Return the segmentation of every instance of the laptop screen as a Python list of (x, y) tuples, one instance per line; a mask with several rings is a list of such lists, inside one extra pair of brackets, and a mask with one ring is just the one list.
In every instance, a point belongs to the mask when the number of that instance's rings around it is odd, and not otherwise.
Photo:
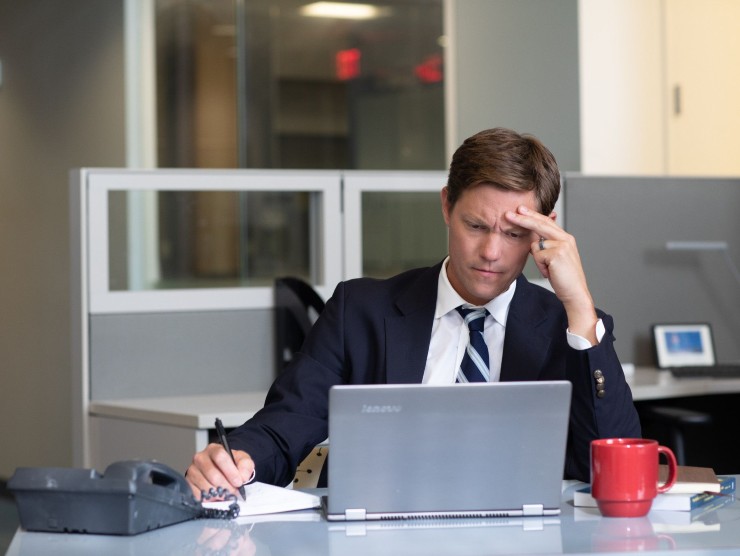
[(329, 519), (372, 519), (421, 516), (503, 516), (544, 515), (558, 512), (566, 446), (571, 389), (568, 381), (541, 381), (446, 385), (370, 385), (333, 387), (330, 393), (329, 437), (331, 456), (328, 461), (329, 485), (327, 512)]

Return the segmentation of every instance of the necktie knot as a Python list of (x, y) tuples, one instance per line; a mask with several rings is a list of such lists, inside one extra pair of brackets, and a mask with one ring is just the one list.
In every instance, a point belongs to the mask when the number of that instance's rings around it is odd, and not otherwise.
[(456, 308), (464, 319), (466, 324), (471, 332), (482, 332), (484, 328), (485, 317), (488, 313), (485, 308), (480, 308), (470, 309), (460, 306)]

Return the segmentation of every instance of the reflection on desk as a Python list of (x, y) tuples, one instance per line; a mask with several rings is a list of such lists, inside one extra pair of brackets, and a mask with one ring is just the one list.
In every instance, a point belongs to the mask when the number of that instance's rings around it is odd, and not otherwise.
[[(650, 512), (645, 518), (602, 518), (595, 508), (573, 508), (573, 492), (584, 484), (573, 481), (564, 481), (560, 516), (544, 518), (476, 519), (370, 522), (347, 524), (327, 523), (316, 510), (275, 516), (275, 522), (266, 516), (229, 522), (202, 520), (187, 522), (131, 537), (17, 532), (8, 551), (10, 556), (52, 553), (56, 555), (99, 554), (146, 554), (293, 555), (317, 555), (437, 554), (470, 555), (521, 554), (598, 554), (640, 551), (673, 553), (679, 549), (684, 556), (737, 553), (740, 549), (740, 503), (729, 499), (728, 504), (702, 516), (702, 522), (712, 526), (691, 528), (667, 527), (665, 521), (676, 517)], [(691, 520), (687, 512), (673, 512), (685, 514), (681, 518)]]

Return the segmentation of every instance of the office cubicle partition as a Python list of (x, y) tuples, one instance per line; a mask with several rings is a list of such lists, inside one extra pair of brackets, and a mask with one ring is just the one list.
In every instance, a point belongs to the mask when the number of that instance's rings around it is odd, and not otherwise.
[[(245, 394), (232, 402), (241, 409), (244, 398), (257, 407), (274, 376), (272, 285), (275, 276), (293, 274), (311, 282), (325, 299), (340, 279), (369, 275), (389, 275), (406, 267), (435, 263), (446, 255), (446, 232), (439, 209), (439, 191), (447, 179), (443, 172), (367, 172), (220, 170), (167, 170), (145, 171), (87, 169), (74, 172), (71, 191), (72, 222), (74, 419), (75, 463), (107, 465), (98, 448), (107, 441), (105, 425), (125, 413), (126, 403), (145, 407), (135, 419), (148, 419), (163, 399), (178, 407), (176, 414), (166, 416), (179, 432), (183, 422), (206, 423), (211, 413), (180, 406), (198, 406), (198, 396), (215, 396), (216, 404), (231, 394)], [(740, 286), (725, 260), (740, 261), (740, 218), (740, 180), (712, 178), (596, 177), (565, 174), (565, 200), (557, 208), (567, 229), (576, 236), (595, 302), (616, 317), (617, 350), (623, 362), (653, 365), (650, 325), (661, 322), (710, 322), (714, 329), (719, 360), (739, 360)], [(665, 247), (670, 241), (726, 243), (727, 251), (672, 251)], [(155, 433), (147, 441), (156, 445), (162, 433), (175, 438), (173, 429)], [(90, 416), (92, 404), (112, 414)], [(145, 457), (150, 447), (146, 446), (136, 456)], [(235, 424), (245, 414), (234, 411)]]
[[(651, 325), (660, 323), (709, 322), (714, 330), (716, 354), (719, 361), (740, 361), (740, 282), (731, 265), (740, 263), (740, 178), (593, 176), (565, 174), (565, 226), (576, 238), (595, 303), (615, 317), (616, 348), (622, 361), (644, 366), (654, 365)], [(679, 246), (689, 248), (675, 249), (668, 242), (682, 242)]]
[(76, 464), (90, 464), (92, 446), (106, 436), (99, 426), (91, 428), (90, 401), (265, 391), (272, 380), (272, 281), (276, 273), (290, 273), (311, 281), (322, 295), (327, 295), (342, 277), (341, 250), (340, 172), (333, 171), (298, 172), (183, 170), (136, 171), (108, 169), (85, 169), (73, 172), (71, 189), (73, 285), (74, 428)]
[[(310, 283), (325, 300), (340, 280), (378, 272), (390, 274), (400, 265), (434, 264), (446, 255), (446, 232), (439, 209), (439, 192), (446, 179), (444, 172), (359, 172), (256, 170), (160, 170), (82, 169), (72, 173), (71, 197), (73, 293), (74, 449), (76, 465), (104, 467), (114, 454), (164, 459), (175, 466), (207, 440), (201, 425), (218, 407), (224, 420), (231, 416), (233, 426), (259, 406), (276, 372), (273, 344), (273, 281), (278, 276), (294, 275)], [(197, 427), (194, 439), (183, 427)], [(164, 443), (183, 434), (183, 441)], [(232, 405), (218, 405), (229, 398)]]
[(344, 232), (345, 250), (343, 259), (345, 279), (366, 276), (380, 278), (389, 277), (405, 270), (435, 264), (444, 258), (447, 252), (447, 233), (441, 210), (440, 192), (446, 183), (446, 173), (436, 171), (414, 172), (375, 171), (345, 171), (343, 175)]

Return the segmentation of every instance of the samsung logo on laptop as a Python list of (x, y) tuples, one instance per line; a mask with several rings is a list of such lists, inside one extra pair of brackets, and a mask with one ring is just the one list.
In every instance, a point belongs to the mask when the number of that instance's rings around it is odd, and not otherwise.
[(402, 406), (398, 405), (373, 405), (363, 404), (361, 409), (361, 413), (400, 413), (402, 410)]

